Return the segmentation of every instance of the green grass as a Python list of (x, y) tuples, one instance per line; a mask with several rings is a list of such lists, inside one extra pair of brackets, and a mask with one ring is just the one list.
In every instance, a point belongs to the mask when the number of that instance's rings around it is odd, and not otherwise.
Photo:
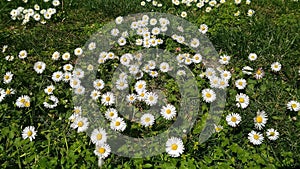
[[(205, 23), (209, 26), (208, 36), (220, 54), (227, 54), (232, 57), (227, 69), (235, 72), (230, 82), (226, 107), (221, 122), (224, 128), (220, 133), (214, 135), (207, 141), (201, 144), (197, 144), (199, 133), (195, 132), (186, 136), (185, 143), (186, 152), (180, 158), (172, 158), (165, 154), (143, 159), (131, 159), (111, 154), (105, 161), (103, 168), (231, 168), (300, 168), (300, 144), (299, 140), (300, 130), (299, 114), (287, 111), (286, 103), (291, 100), (300, 100), (300, 78), (298, 72), (300, 68), (300, 21), (300, 2), (276, 0), (272, 1), (265, 0), (253, 1), (250, 6), (243, 5), (238, 8), (231, 4), (224, 5), (207, 13), (191, 10), (185, 7), (174, 7), (170, 3), (168, 8), (142, 8), (138, 0), (118, 1), (102, 0), (98, 1), (86, 0), (81, 1), (69, 0), (64, 0), (62, 6), (57, 9), (58, 14), (45, 25), (30, 23), (23, 27), (20, 21), (12, 21), (9, 17), (9, 11), (23, 3), (0, 1), (0, 48), (4, 45), (10, 46), (7, 52), (16, 57), (12, 63), (5, 60), (4, 55), (0, 54), (0, 78), (8, 71), (12, 71), (16, 77), (15, 82), (8, 86), (18, 90), (16, 94), (2, 102), (0, 106), (0, 158), (1, 168), (97, 168), (97, 158), (93, 153), (94, 147), (86, 133), (77, 133), (71, 128), (68, 118), (72, 113), (72, 93), (66, 84), (56, 84), (55, 95), (59, 96), (61, 104), (53, 110), (47, 110), (42, 105), (45, 96), (43, 89), (52, 83), (51, 73), (60, 69), (62, 65), (69, 62), (56, 62), (51, 60), (51, 56), (54, 51), (67, 52), (72, 53), (75, 48), (84, 45), (91, 35), (108, 22), (112, 21), (115, 17), (153, 10), (163, 12), (171, 12), (178, 15), (182, 11), (188, 11), (187, 20), (198, 25)], [(262, 145), (254, 146), (247, 140), (247, 134), (254, 128), (253, 119), (258, 109), (267, 111), (269, 119), (265, 128), (276, 128), (280, 133), (279, 139), (272, 143), (266, 139)], [(250, 106), (244, 110), (235, 107), (235, 96), (238, 92), (234, 87), (234, 80), (242, 77), (253, 80), (248, 82), (249, 86), (245, 92), (250, 96)], [(255, 81), (253, 77), (248, 78), (240, 73), (242, 67), (248, 65), (255, 69), (262, 67), (267, 73), (262, 80)], [(32, 92), (32, 105), (37, 105), (24, 110), (18, 108), (12, 103), (22, 94), (28, 94)], [(39, 130), (36, 139), (32, 142), (22, 139), (21, 134), (23, 128), (32, 124)], [(231, 128), (226, 124), (225, 117), (230, 112), (240, 113), (243, 120), (238, 128)], [(49, 67), (42, 76), (32, 75), (33, 65), (38, 60), (44, 61)], [(253, 17), (240, 16), (235, 18), (233, 14), (237, 9), (245, 13), (250, 7), (256, 11)], [(284, 66), (279, 73), (271, 72), (270, 65), (277, 60)], [(29, 56), (24, 62), (16, 58), (20, 49), (29, 51)], [(252, 51), (259, 55), (259, 59), (251, 63), (247, 58)], [(203, 127), (203, 122), (200, 117), (194, 128)], [(1, 82), (0, 87), (4, 88), (9, 87)], [(201, 70), (196, 69), (194, 73), (200, 74)], [(298, 120), (291, 120), (296, 116)], [(72, 62), (77, 58), (73, 57)]]

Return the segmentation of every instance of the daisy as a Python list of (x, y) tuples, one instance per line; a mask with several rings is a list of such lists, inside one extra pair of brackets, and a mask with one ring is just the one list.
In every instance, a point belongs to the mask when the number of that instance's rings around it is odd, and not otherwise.
[(194, 38), (193, 38), (190, 43), (191, 47), (196, 48), (200, 45), (200, 43), (198, 39)]
[(228, 87), (229, 85), (229, 83), (227, 79), (221, 78), (220, 77), (218, 87), (216, 88), (223, 89), (224, 89)]
[(66, 71), (72, 71), (73, 70), (73, 66), (70, 64), (66, 64), (63, 66), (63, 70)]
[(184, 18), (188, 15), (187, 14), (184, 10), (181, 14), (181, 17)]
[(111, 129), (117, 131), (124, 131), (126, 127), (126, 123), (124, 122), (123, 118), (117, 117), (115, 118), (113, 118), (110, 124)]
[(300, 111), (300, 103), (296, 101), (293, 100), (287, 103), (287, 108), (291, 111), (297, 111), (295, 112)]
[(139, 72), (139, 66), (137, 65), (130, 65), (129, 69), (129, 73), (133, 75), (134, 75)]
[(82, 112), (81, 106), (75, 106), (73, 110), (74, 114), (78, 116), (79, 116), (83, 113)]
[(235, 0), (235, 4), (237, 4), (237, 5), (241, 3), (241, 0)]
[(147, 92), (145, 97), (145, 101), (147, 105), (152, 106), (156, 104), (158, 100), (158, 97), (156, 93), (151, 92)]
[(199, 31), (203, 34), (205, 34), (208, 30), (208, 26), (205, 24), (201, 24), (200, 27)]
[(259, 109), (255, 118), (254, 117), (255, 128), (259, 130), (261, 130), (265, 125), (268, 119), (266, 114), (265, 111), (259, 111)]
[(251, 143), (255, 145), (260, 145), (263, 141), (264, 139), (261, 133), (257, 132), (252, 130), (248, 135), (248, 138)]
[(77, 89), (76, 87), (74, 93), (78, 95), (83, 95), (85, 92), (85, 88), (84, 87), (80, 85), (79, 87), (78, 85)]
[(101, 93), (99, 91), (95, 90), (93, 90), (90, 95), (90, 97), (94, 100), (96, 100), (100, 97)]
[(78, 56), (82, 55), (83, 51), (82, 48), (77, 48), (74, 50), (74, 54), (77, 56)]
[(236, 100), (237, 104), (236, 102), (237, 107), (241, 107), (242, 109), (246, 108), (249, 104), (249, 96), (245, 95), (247, 94), (239, 93), (241, 94), (237, 94), (236, 96)]
[(268, 138), (268, 139), (273, 141), (278, 139), (279, 137), (279, 132), (276, 130), (272, 128), (270, 129), (268, 129), (266, 133)]
[(61, 81), (63, 77), (63, 73), (60, 71), (56, 71), (58, 72), (54, 72), (52, 75), (52, 80), (55, 82), (60, 82)]
[(84, 77), (84, 71), (81, 69), (79, 68), (75, 68), (77, 69), (73, 70), (72, 75), (73, 73), (73, 77), (75, 77), (79, 78), (79, 79)]
[(118, 113), (116, 109), (112, 108), (110, 108), (106, 110), (105, 113), (105, 117), (109, 120), (111, 120), (117, 117), (118, 117)]
[(214, 126), (215, 132), (219, 133), (222, 129), (223, 131), (223, 126), (219, 125), (215, 125), (214, 123)]
[(192, 59), (195, 64), (196, 62), (196, 64), (201, 62), (202, 60), (202, 56), (200, 54), (196, 54), (192, 57), (194, 58)]
[(231, 77), (231, 73), (230, 72), (225, 70), (226, 71), (222, 71), (221, 73), (221, 77), (226, 80), (229, 80)]
[(166, 152), (172, 157), (179, 157), (184, 151), (184, 146), (182, 140), (180, 138), (172, 137), (171, 138), (167, 140), (166, 145)]
[(118, 79), (116, 82), (116, 88), (119, 90), (123, 90), (127, 88), (128, 86), (128, 82), (124, 79)]
[(96, 43), (95, 42), (91, 42), (88, 46), (88, 49), (91, 50), (92, 50), (96, 49)]
[(53, 94), (53, 92), (55, 88), (55, 86), (51, 85), (50, 86), (46, 86), (48, 87), (44, 89), (44, 92), (49, 95), (52, 94)]
[(79, 116), (75, 118), (75, 120), (71, 125), (71, 126), (73, 129), (77, 129), (78, 134), (79, 132), (83, 132), (87, 130), (89, 125), (88, 119), (84, 117)]
[(68, 61), (66, 60), (70, 60), (70, 54), (71, 53), (67, 52), (62, 55), (62, 59)]
[(109, 145), (105, 143), (101, 143), (103, 144), (96, 145), (96, 149), (94, 150), (94, 154), (98, 156), (100, 159), (104, 159), (108, 157), (110, 155), (111, 151), (111, 149)]
[(235, 113), (232, 113), (226, 116), (226, 120), (229, 126), (233, 127), (237, 127), (237, 126), (241, 121), (241, 116), (239, 114)]
[(239, 79), (235, 82), (235, 86), (240, 90), (244, 89), (246, 87), (247, 83), (245, 79)]
[(30, 107), (30, 97), (26, 95), (23, 95), (17, 99), (16, 102), (16, 106), (20, 108), (26, 107)]
[(0, 103), (3, 101), (6, 95), (6, 93), (4, 89), (0, 88)]
[(20, 50), (18, 57), (21, 59), (25, 59), (27, 56), (27, 51), (26, 50), (22, 50), (21, 52)]
[(251, 75), (253, 70), (251, 67), (247, 66), (246, 66), (242, 68), (242, 71), (244, 74)]
[(36, 130), (35, 132), (35, 127), (33, 126), (28, 126), (24, 128), (22, 132), (22, 138), (25, 139), (29, 138), (31, 142), (34, 138), (35, 140), (35, 137), (37, 134)]
[(216, 73), (214, 69), (212, 68), (207, 68), (205, 72), (206, 77), (209, 78), (214, 77)]
[(276, 72), (280, 71), (282, 66), (279, 62), (276, 62), (272, 64), (271, 67), (272, 71)]
[(257, 55), (254, 53), (250, 53), (248, 57), (249, 59), (249, 60), (253, 61), (257, 59)]
[(222, 55), (224, 56), (220, 56), (219, 63), (225, 65), (229, 64), (230, 58), (230, 56), (226, 55)]
[(247, 16), (252, 17), (254, 15), (255, 11), (251, 9), (249, 9), (247, 13)]
[(170, 67), (168, 63), (166, 62), (164, 62), (160, 64), (160, 71), (164, 72), (168, 72), (170, 69)]
[(123, 22), (123, 18), (124, 17), (120, 16), (116, 18), (115, 21), (116, 24), (121, 24)]
[(103, 80), (101, 79), (96, 79), (93, 83), (93, 85), (96, 90), (100, 90), (104, 88), (105, 84)]
[(170, 104), (165, 105), (167, 106), (163, 106), (160, 112), (160, 113), (163, 117), (164, 118), (168, 120), (170, 120), (176, 116), (176, 110), (175, 106), (174, 106)]
[[(12, 94), (15, 94), (15, 90), (11, 88), (7, 88), (5, 92), (5, 95), (12, 95)], [(2, 91), (3, 89), (0, 88), (0, 92), (1, 94), (0, 95), (3, 95)], [(1, 96), (0, 96), (1, 97)]]
[(101, 99), (101, 103), (105, 105), (106, 106), (110, 106), (115, 103), (115, 98), (112, 92), (108, 92), (106, 93), (101, 96), (102, 98)]
[(210, 81), (210, 87), (213, 88), (219, 88), (220, 82), (220, 78), (216, 76), (214, 76), (209, 79)]
[(151, 114), (147, 113), (148, 114), (144, 114), (141, 118), (141, 125), (145, 127), (152, 126), (153, 125), (155, 121), (155, 117)]
[(176, 74), (179, 76), (183, 76), (187, 74), (186, 73), (184, 70), (178, 70)]
[(6, 72), (6, 73), (3, 78), (3, 83), (6, 84), (10, 83), (12, 80), (14, 74), (13, 74), (10, 72)]
[(203, 89), (202, 92), (202, 96), (204, 101), (208, 103), (210, 103), (216, 100), (216, 93), (211, 89)]
[(46, 66), (47, 65), (43, 62), (39, 61), (35, 63), (33, 68), (34, 68), (35, 71), (39, 74), (40, 74), (45, 70)]
[(107, 140), (107, 134), (105, 130), (106, 129), (104, 129), (100, 127), (101, 128), (95, 129), (93, 130), (91, 134), (91, 140), (93, 144), (99, 145), (105, 143)]
[(134, 94), (130, 94), (126, 96), (126, 98), (127, 102), (132, 103), (134, 103), (136, 99), (136, 95)]
[(137, 99), (140, 101), (144, 101), (145, 100), (147, 91), (145, 90), (143, 90), (138, 92), (137, 91), (138, 95)]
[(143, 91), (146, 89), (146, 84), (147, 86), (146, 81), (142, 80), (138, 80), (140, 81), (137, 81), (134, 87), (136, 92)]
[(57, 51), (55, 51), (52, 55), (52, 60), (58, 60), (60, 56), (60, 53)]
[(121, 46), (124, 46), (126, 43), (126, 39), (124, 37), (120, 37), (118, 40), (118, 44)]
[(56, 107), (57, 107), (59, 101), (58, 98), (52, 95), (51, 95), (49, 99), (49, 100), (53, 102), (54, 103), (50, 104), (47, 102), (43, 102), (44, 107), (47, 108), (52, 109)]
[(77, 78), (71, 78), (69, 83), (72, 88), (74, 89), (78, 88), (81, 84), (81, 81)]
[(262, 68), (259, 68), (256, 72), (254, 76), (256, 79), (261, 79), (265, 74), (265, 73)]
[(58, 0), (53, 0), (52, 3), (53, 6), (59, 6), (60, 5), (60, 1)]

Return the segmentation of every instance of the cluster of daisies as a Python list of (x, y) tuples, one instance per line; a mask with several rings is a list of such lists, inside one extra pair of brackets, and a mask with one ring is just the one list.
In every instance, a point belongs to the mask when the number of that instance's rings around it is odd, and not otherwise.
[[(15, 9), (12, 9), (10, 13), (12, 21), (13, 20), (22, 20), (22, 25), (28, 24), (27, 23), (31, 20), (33, 20), (40, 23), (45, 24), (47, 20), (50, 20), (53, 15), (57, 13), (57, 11), (55, 7), (57, 7), (60, 5), (60, 1), (58, 0), (52, 0), (52, 3), (53, 7), (46, 9), (42, 9), (41, 6), (42, 5), (36, 4), (32, 7), (34, 8), (25, 8), (21, 6)], [(50, 1), (48, 0), (42, 0), (46, 3), (48, 3)], [(24, 3), (26, 3), (29, 1), (27, 0), (23, 0)]]
[[(218, 0), (220, 1), (214, 0), (172, 0), (172, 4), (177, 7), (180, 6), (191, 7), (195, 7), (199, 9), (205, 9), (205, 12), (210, 12), (213, 8), (217, 8), (222, 4), (226, 3), (226, 0)], [(162, 4), (155, 0), (145, 0), (147, 1), (142, 0), (141, 2), (141, 6), (145, 6), (147, 3), (150, 4), (155, 7), (162, 7)], [(256, 12), (252, 9), (249, 9), (246, 14), (247, 16), (252, 17), (255, 13)], [(234, 4), (238, 6), (239, 6), (242, 4), (242, 0), (234, 0)], [(186, 11), (182, 11), (180, 15), (183, 18), (187, 17), (188, 15)], [(233, 13), (234, 16), (238, 16), (242, 13), (239, 10)], [(251, 4), (251, 0), (246, 0), (245, 3), (246, 5), (250, 5)]]

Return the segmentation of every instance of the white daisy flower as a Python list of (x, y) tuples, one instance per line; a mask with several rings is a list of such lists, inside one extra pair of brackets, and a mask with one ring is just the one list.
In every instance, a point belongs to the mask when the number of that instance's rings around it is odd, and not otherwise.
[(250, 53), (248, 57), (249, 59), (249, 60), (253, 61), (257, 59), (257, 54), (253, 53)]
[(130, 94), (126, 96), (126, 98), (127, 102), (132, 103), (134, 103), (135, 102), (137, 98), (135, 94)]
[(279, 132), (276, 130), (272, 128), (270, 129), (268, 129), (266, 133), (269, 140), (275, 141), (276, 140), (279, 138)]
[(94, 150), (94, 154), (98, 156), (100, 159), (104, 159), (108, 157), (110, 155), (111, 151), (111, 149), (109, 145), (105, 143), (101, 143), (103, 144), (96, 145), (96, 149)]
[(57, 51), (55, 51), (52, 55), (52, 60), (58, 60), (60, 56), (60, 53)]
[(0, 104), (4, 99), (6, 95), (7, 95), (4, 89), (0, 88)]
[(82, 111), (81, 106), (75, 106), (73, 110), (73, 111), (76, 116), (80, 116), (82, 113)]
[(23, 95), (19, 97), (18, 98), (16, 101), (16, 106), (20, 108), (26, 107), (30, 107), (30, 97), (26, 95)]
[(47, 102), (43, 102), (44, 107), (47, 108), (52, 109), (56, 107), (57, 107), (57, 106), (59, 102), (58, 98), (52, 95), (51, 95), (49, 99), (49, 100), (54, 103), (50, 104)]
[(227, 79), (221, 78), (220, 77), (218, 87), (216, 88), (223, 89), (224, 89), (228, 87), (229, 85), (229, 83)]
[(143, 91), (146, 89), (146, 84), (147, 86), (146, 81), (142, 80), (140, 80), (136, 82), (134, 87), (136, 92)]
[(97, 100), (100, 96), (101, 94), (102, 93), (96, 90), (93, 90), (90, 95), (90, 96), (93, 100)]
[(124, 46), (126, 43), (126, 39), (124, 37), (120, 37), (118, 40), (118, 44), (121, 46)]
[(291, 111), (297, 111), (295, 112), (300, 111), (300, 103), (296, 101), (292, 100), (293, 101), (289, 101), (287, 104), (287, 108)]
[(74, 89), (78, 88), (81, 84), (81, 81), (77, 78), (71, 78), (69, 83), (72, 88)]
[(49, 95), (54, 93), (52, 92), (55, 90), (55, 86), (51, 85), (50, 86), (46, 86), (48, 87), (44, 89), (44, 92)]
[(156, 71), (150, 71), (149, 74), (152, 78), (154, 78), (158, 76), (158, 72)]
[(171, 137), (171, 138), (167, 140), (166, 145), (166, 152), (172, 157), (179, 157), (184, 151), (184, 146), (182, 141), (181, 138)]
[(20, 50), (18, 57), (21, 59), (25, 59), (27, 56), (27, 51), (26, 50), (22, 50), (21, 52)]
[(168, 63), (166, 62), (162, 62), (160, 65), (160, 71), (164, 72), (168, 72), (170, 69), (170, 67)]
[(155, 93), (151, 92), (147, 92), (145, 97), (145, 101), (147, 105), (152, 106), (156, 104), (158, 100), (158, 95)]
[(155, 120), (155, 117), (151, 114), (147, 113), (142, 116), (140, 122), (141, 120), (141, 125), (145, 127), (152, 126), (154, 124)]
[(196, 63), (196, 64), (201, 62), (202, 60), (202, 56), (199, 54), (195, 54), (192, 59), (193, 62)]
[(117, 131), (124, 131), (126, 127), (126, 123), (124, 122), (123, 118), (117, 117), (115, 118), (113, 118), (110, 124), (111, 129)]
[(52, 80), (55, 82), (60, 82), (61, 81), (63, 77), (63, 73), (60, 71), (56, 71), (58, 72), (54, 72), (52, 75)]
[(255, 11), (251, 9), (249, 9), (247, 13), (247, 16), (252, 17), (254, 15)]
[(33, 126), (28, 126), (24, 128), (22, 132), (22, 138), (25, 139), (29, 138), (31, 142), (34, 138), (35, 140), (35, 137), (37, 134), (36, 130), (35, 132), (35, 127)]
[(80, 85), (79, 87), (78, 85), (78, 87), (73, 90), (75, 90), (74, 93), (78, 95), (83, 95), (85, 92), (85, 88), (84, 87)]
[(200, 41), (196, 38), (193, 38), (190, 43), (191, 47), (196, 48), (200, 45)]
[(116, 18), (115, 21), (116, 24), (121, 24), (123, 22), (123, 18), (124, 17), (120, 16)]
[(128, 83), (126, 79), (118, 79), (116, 82), (116, 88), (119, 90), (123, 90), (127, 88), (128, 87)]
[(212, 77), (214, 77), (216, 75), (216, 71), (212, 68), (207, 68), (205, 72), (206, 77), (209, 79)]
[(239, 114), (235, 113), (232, 113), (226, 116), (226, 120), (229, 126), (233, 127), (237, 127), (237, 126), (241, 121), (241, 116)]
[(263, 142), (264, 138), (262, 134), (258, 132), (252, 130), (248, 135), (248, 138), (251, 143), (255, 145), (259, 145)]
[(116, 109), (112, 108), (110, 108), (106, 110), (105, 113), (105, 117), (109, 120), (111, 120), (117, 117), (118, 117), (118, 113)]
[(89, 125), (88, 119), (84, 117), (79, 116), (75, 118), (75, 120), (71, 125), (71, 126), (73, 129), (77, 129), (78, 134), (79, 132), (83, 132), (87, 130)]
[(79, 78), (79, 79), (84, 77), (84, 71), (82, 69), (78, 68), (77, 67), (74, 71), (73, 69), (72, 75), (73, 73), (73, 77)]
[(105, 84), (103, 80), (101, 79), (96, 79), (93, 83), (94, 88), (97, 90), (102, 90), (105, 86)]
[(137, 91), (138, 95), (137, 99), (140, 101), (144, 101), (145, 100), (147, 91), (145, 90), (143, 90), (138, 92)]
[(69, 52), (67, 52), (62, 55), (62, 59), (66, 61), (69, 60), (70, 60), (71, 56)]
[(231, 73), (229, 71), (223, 70), (225, 71), (221, 71), (221, 77), (224, 79), (229, 80), (231, 77)]
[(244, 79), (238, 79), (237, 81), (236, 79), (235, 86), (240, 90), (241, 90), (245, 88), (247, 84), (246, 80)]
[(215, 132), (219, 133), (222, 129), (223, 131), (223, 126), (214, 124), (214, 126)]
[(83, 52), (82, 48), (77, 48), (74, 50), (74, 54), (77, 56), (79, 56), (83, 54)]
[(225, 65), (229, 64), (229, 62), (231, 58), (231, 57), (227, 55), (222, 55), (224, 56), (220, 56), (219, 63)]
[(60, 5), (60, 1), (58, 0), (53, 0), (52, 3), (53, 6), (59, 6)]
[(106, 129), (104, 129), (100, 127), (101, 128), (94, 129), (91, 134), (91, 140), (93, 144), (99, 145), (105, 143), (107, 140), (107, 134), (105, 130)]
[(89, 42), (88, 48), (89, 50), (93, 50), (96, 49), (96, 43), (95, 42), (91, 42), (90, 44)]
[(139, 72), (139, 66), (137, 65), (130, 65), (129, 69), (129, 73), (133, 75), (134, 75)]
[(241, 3), (241, 0), (235, 0), (235, 4), (237, 4), (237, 5)]
[(210, 103), (216, 100), (216, 93), (211, 89), (203, 89), (202, 92), (202, 96), (204, 101), (208, 103)]
[(237, 94), (236, 97), (237, 107), (241, 107), (243, 109), (247, 107), (248, 107), (249, 103), (249, 96), (245, 95), (247, 94), (239, 93), (241, 94)]
[(260, 79), (263, 78), (263, 77), (265, 74), (264, 70), (261, 68), (259, 68), (256, 72), (254, 76), (256, 79)]
[(259, 130), (261, 130), (265, 125), (268, 119), (267, 116), (268, 115), (264, 112), (266, 111), (259, 111), (259, 109), (255, 118), (254, 117), (255, 128)]
[(40, 74), (45, 70), (46, 66), (47, 65), (43, 62), (39, 61), (35, 63), (33, 68), (34, 68), (35, 71), (39, 74)]
[(160, 112), (160, 113), (163, 117), (164, 118), (168, 120), (170, 120), (176, 116), (176, 110), (175, 106), (174, 106), (170, 104), (165, 105), (167, 106), (163, 106)]
[(205, 34), (208, 30), (208, 26), (205, 24), (201, 24), (200, 27), (199, 31), (203, 34)]
[(282, 65), (278, 62), (273, 62), (275, 63), (271, 64), (271, 67), (272, 71), (277, 72), (281, 70)]
[(112, 92), (108, 92), (104, 94), (101, 96), (101, 103), (106, 106), (110, 106), (115, 103), (115, 98)]
[(3, 78), (3, 83), (6, 84), (10, 83), (12, 80), (14, 74), (13, 74), (10, 72), (6, 72), (6, 73)]
[(66, 71), (72, 71), (73, 70), (73, 66), (70, 64), (66, 64), (63, 66), (63, 70)]

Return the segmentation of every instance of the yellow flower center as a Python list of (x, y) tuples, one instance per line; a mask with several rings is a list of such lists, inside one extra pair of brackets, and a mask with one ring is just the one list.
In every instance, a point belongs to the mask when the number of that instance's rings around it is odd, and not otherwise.
[(110, 101), (110, 97), (106, 97), (105, 101), (106, 99), (106, 101)]
[(143, 88), (143, 84), (139, 84), (138, 87), (139, 89)]
[(145, 117), (145, 122), (150, 122), (151, 119), (148, 117), (146, 119)]
[(25, 107), (30, 107), (30, 102), (25, 102)]
[(238, 82), (238, 85), (241, 86), (243, 85), (243, 82), (239, 81), (241, 82)]
[(257, 70), (257, 73), (255, 74), (260, 75), (262, 74), (261, 70)]
[(102, 147), (98, 149), (98, 151), (100, 154), (104, 154), (106, 152), (105, 148)]
[(7, 95), (11, 94), (11, 90), (9, 89), (7, 89), (6, 92)]
[(79, 126), (77, 127), (81, 127), (85, 124), (81, 121), (79, 121), (77, 125)]
[(10, 77), (11, 76), (5, 75), (4, 78), (6, 80), (8, 80)]
[(97, 135), (97, 140), (101, 140), (102, 138), (102, 134), (100, 133), (98, 134)]
[(48, 88), (48, 91), (49, 93), (52, 92), (52, 88)]
[(212, 95), (210, 93), (206, 93), (206, 96), (207, 98), (211, 98)]
[(28, 131), (27, 134), (27, 136), (30, 136), (28, 137), (32, 136), (33, 132), (32, 131)]
[(274, 65), (274, 68), (278, 68), (279, 66), (278, 65)]
[(256, 119), (257, 124), (258, 123), (262, 123), (263, 119), (261, 116), (257, 116)]
[(239, 98), (239, 102), (242, 103), (246, 102), (245, 101), (245, 99), (243, 98)]
[(171, 112), (170, 108), (169, 110), (168, 108), (166, 111), (167, 114), (170, 114)]
[(26, 100), (23, 98), (19, 101), (24, 104)]
[(254, 134), (253, 138), (256, 140), (260, 139), (259, 138), (259, 135), (255, 134)]
[(223, 61), (227, 61), (227, 57), (226, 59), (224, 56)]
[(153, 101), (154, 99), (153, 95), (152, 97), (151, 95), (149, 98), (150, 101)]
[(178, 145), (176, 144), (172, 144), (171, 147), (172, 150), (177, 150), (178, 149)]
[(115, 126), (120, 126), (120, 122), (118, 120), (116, 123), (115, 121)]
[(238, 121), (237, 120), (237, 118), (233, 116), (232, 118), (231, 116), (231, 121), (234, 122)]
[(42, 66), (40, 65), (37, 66), (38, 69), (42, 69)]
[(115, 113), (111, 112), (110, 111), (109, 116), (113, 117), (115, 115), (113, 114)]
[(74, 111), (77, 115), (78, 113), (79, 115), (80, 111), (79, 109), (75, 109)]
[(57, 73), (56, 78), (60, 78), (60, 75), (58, 74)]
[(275, 134), (275, 132), (270, 132), (270, 136), (274, 136)]
[(290, 106), (294, 109), (297, 108), (297, 104), (294, 103)]

